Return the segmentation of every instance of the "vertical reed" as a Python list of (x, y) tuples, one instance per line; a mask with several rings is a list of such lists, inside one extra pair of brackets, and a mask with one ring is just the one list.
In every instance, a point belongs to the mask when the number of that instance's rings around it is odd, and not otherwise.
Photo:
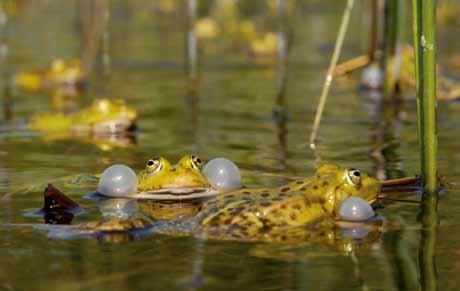
[(187, 69), (190, 79), (196, 80), (197, 75), (197, 59), (198, 55), (197, 48), (197, 38), (194, 29), (196, 19), (197, 7), (197, 0), (186, 0), (187, 10), (187, 23), (186, 46)]
[(191, 106), (195, 107), (198, 101), (198, 40), (195, 31), (195, 24), (197, 16), (197, 0), (186, 0), (186, 14), (187, 18), (186, 25), (186, 48), (185, 52), (186, 58), (186, 70), (188, 82), (187, 87), (187, 100)]
[(283, 112), (277, 112), (284, 115), (285, 105), (285, 96), (286, 78), (287, 56), (288, 48), (287, 35), (287, 29), (286, 4), (286, 0), (277, 0), (277, 22), (278, 26), (277, 41), (278, 53), (277, 66), (278, 71), (277, 86), (278, 84), (277, 93), (277, 98), (276, 103), (277, 107), (275, 111), (283, 108)]
[(106, 16), (110, 8), (109, 0), (96, 0), (89, 2), (78, 2), (80, 6), (79, 8), (80, 18), (79, 24), (81, 25), (82, 39), (83, 37), (81, 56), (84, 72), (88, 77), (94, 66), (94, 64), (103, 44), (103, 34), (106, 29), (107, 22)]
[(9, 49), (8, 42), (7, 29), (9, 22), (9, 16), (7, 10), (7, 5), (16, 5), (13, 3), (5, 2), (3, 3), (0, 2), (0, 93), (2, 97), (2, 101), (4, 120), (9, 121), (13, 119), (13, 100), (11, 94), (8, 71), (7, 69), (8, 63), (8, 55)]
[(385, 75), (384, 90), (384, 95), (386, 99), (392, 99), (395, 95), (400, 76), (401, 65), (400, 52), (400, 43), (404, 31), (405, 17), (405, 1), (395, 0), (385, 0), (385, 14), (384, 33), (383, 66)]
[(316, 150), (316, 140), (317, 134), (321, 119), (325, 106), (327, 97), (332, 83), (333, 77), (343, 44), (346, 32), (348, 28), (349, 21), (352, 9), (354, 5), (354, 0), (347, 0), (346, 8), (343, 14), (341, 23), (339, 31), (335, 45), (333, 54), (330, 63), (323, 87), (323, 88), (317, 108), (314, 121), (312, 130), (309, 141), (311, 150)]
[(424, 186), (425, 192), (423, 196), (420, 220), (423, 227), (421, 233), (421, 239), (419, 253), (420, 275), (421, 290), (437, 290), (437, 284), (435, 258), (437, 223), (438, 225), (437, 208), (437, 165), (436, 104), (436, 0), (412, 0), (413, 8), (413, 22), (417, 92), (417, 103), (419, 135), (421, 154), (421, 170), (424, 181)]
[(369, 62), (371, 63), (376, 59), (376, 55), (378, 44), (379, 19), (378, 10), (379, 12), (378, 5), (378, 0), (371, 0), (371, 35), (369, 41), (369, 51), (368, 49)]
[(421, 153), (421, 171), (425, 184), (425, 189), (428, 195), (435, 195), (437, 184), (437, 163), (436, 165), (437, 151), (436, 120), (436, 49), (435, 43), (436, 17), (436, 0), (413, 0), (413, 22), (414, 38), (416, 79), (417, 87), (417, 103), (418, 119), (419, 137)]
[(277, 39), (278, 59), (277, 60), (277, 88), (276, 103), (273, 109), (273, 117), (277, 127), (277, 134), (279, 145), (279, 164), (283, 170), (287, 168), (286, 162), (287, 156), (287, 131), (288, 107), (286, 95), (287, 85), (287, 77), (288, 55), (289, 45), (287, 37), (287, 21), (286, 0), (277, 0), (277, 22), (278, 26)]
[(110, 43), (111, 41), (110, 31), (111, 13), (112, 0), (107, 0), (107, 4), (103, 8), (104, 11), (103, 16), (103, 28), (101, 44), (101, 54), (103, 70), (104, 74), (107, 75), (110, 73), (111, 67)]

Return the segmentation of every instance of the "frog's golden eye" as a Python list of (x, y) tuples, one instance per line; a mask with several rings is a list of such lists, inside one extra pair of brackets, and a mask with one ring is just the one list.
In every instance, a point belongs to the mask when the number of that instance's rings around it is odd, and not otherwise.
[(158, 157), (154, 157), (156, 158), (149, 159), (147, 162), (146, 167), (148, 171), (149, 172), (151, 173), (160, 171), (162, 167), (162, 163), (160, 158)]
[(192, 155), (191, 158), (191, 163), (192, 167), (198, 170), (200, 170), (202, 167), (202, 162), (200, 158), (194, 155)]
[(347, 181), (348, 181), (353, 184), (353, 185), (358, 186), (361, 184), (361, 174), (359, 170), (355, 169), (352, 168), (347, 171), (346, 177)]

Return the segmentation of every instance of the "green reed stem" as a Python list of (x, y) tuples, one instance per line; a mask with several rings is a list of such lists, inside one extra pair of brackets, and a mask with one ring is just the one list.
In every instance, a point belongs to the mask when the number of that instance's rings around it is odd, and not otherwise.
[(197, 39), (194, 28), (195, 23), (197, 16), (197, 0), (186, 0), (187, 10), (187, 24), (186, 47), (187, 69), (190, 78), (195, 81), (197, 77), (197, 61), (198, 57), (197, 44)]
[(378, 0), (371, 0), (371, 8), (370, 6), (371, 12), (371, 35), (369, 41), (369, 48), (368, 53), (370, 62), (372, 63), (376, 58), (376, 54), (378, 46), (378, 29), (379, 29)]
[(333, 74), (339, 58), (346, 32), (348, 28), (349, 20), (352, 8), (354, 4), (354, 0), (347, 0), (347, 4), (344, 12), (342, 18), (342, 20), (332, 57), (323, 88), (315, 116), (313, 127), (310, 137), (310, 148), (314, 150), (316, 147), (315, 143), (318, 130), (321, 119), (324, 109), (329, 90), (333, 79)]
[(436, 123), (436, 110), (437, 106), (436, 97), (436, 32), (436, 0), (413, 0), (413, 21), (414, 39), (417, 92), (417, 102), (418, 120), (419, 138), (421, 153), (421, 171), (425, 184), (425, 190), (428, 195), (435, 195), (437, 187), (437, 146)]
[(8, 80), (10, 79), (8, 71), (8, 59), (9, 43), (7, 29), (9, 25), (9, 16), (7, 10), (7, 5), (16, 5), (9, 1), (1, 1), (0, 4), (0, 92), (2, 99), (3, 115), (5, 121), (11, 121), (13, 118), (13, 98), (11, 94), (11, 84)]
[(437, 291), (437, 275), (435, 257), (437, 230), (438, 221), (437, 208), (437, 195), (427, 195), (425, 194), (422, 200), (420, 220), (422, 226), (419, 253), (420, 286), (422, 291)]
[(400, 52), (400, 48), (399, 50), (401, 40), (404, 30), (405, 18), (404, 20), (405, 12), (405, 1), (395, 0), (386, 0), (385, 15), (385, 28), (383, 62), (384, 70), (385, 74), (384, 93), (385, 98), (391, 98), (395, 96), (397, 83), (399, 82), (400, 78), (401, 65)]
[(413, 8), (413, 21), (416, 75), (417, 91), (417, 102), (419, 137), (421, 152), (421, 170), (424, 181), (425, 193), (422, 198), (421, 221), (422, 227), (419, 253), (420, 275), (421, 290), (437, 290), (437, 284), (435, 260), (436, 239), (438, 219), (437, 214), (437, 147), (436, 124), (436, 38), (436, 0), (412, 0)]
[(111, 62), (110, 45), (111, 39), (110, 30), (111, 14), (112, 0), (108, 0), (104, 8), (103, 17), (103, 30), (101, 38), (101, 57), (102, 61), (103, 71), (106, 76), (109, 75), (111, 68)]

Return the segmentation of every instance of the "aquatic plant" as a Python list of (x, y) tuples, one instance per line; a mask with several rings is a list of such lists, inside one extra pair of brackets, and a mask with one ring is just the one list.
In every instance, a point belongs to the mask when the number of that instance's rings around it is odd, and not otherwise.
[(420, 270), (420, 281), (422, 290), (437, 290), (437, 286), (435, 262), (435, 251), (438, 220), (437, 211), (437, 146), (436, 123), (436, 15), (436, 0), (413, 0), (413, 21), (416, 77), (417, 89), (417, 105), (420, 151), (422, 176), (424, 180), (424, 187), (425, 191), (422, 201), (421, 214), (420, 218), (423, 228), (421, 232), (421, 238), (419, 254)]
[(384, 98), (392, 98), (396, 93), (401, 74), (401, 39), (404, 31), (405, 17), (405, 1), (393, 0), (387, 0), (385, 10), (384, 40), (383, 57), (384, 84), (383, 88), (384, 90)]
[(343, 43), (348, 26), (351, 12), (354, 4), (354, 0), (348, 0), (346, 6), (342, 19), (341, 25), (339, 31), (330, 65), (326, 76), (323, 88), (315, 116), (313, 127), (312, 131), (310, 135), (310, 149), (316, 149), (316, 138), (322, 114), (323, 113), (327, 97), (333, 78), (334, 73), (340, 54)]
[(427, 193), (435, 193), (437, 186), (437, 168), (436, 164), (437, 150), (436, 121), (436, 43), (435, 39), (436, 21), (436, 1), (432, 0), (413, 0), (413, 22), (414, 38), (416, 79), (418, 123), (419, 129), (419, 136), (421, 155), (421, 172), (425, 182), (425, 189)]

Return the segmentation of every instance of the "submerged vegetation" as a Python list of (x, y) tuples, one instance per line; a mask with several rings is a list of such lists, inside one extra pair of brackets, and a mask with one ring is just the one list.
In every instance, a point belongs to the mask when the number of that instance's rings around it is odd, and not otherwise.
[(0, 51), (2, 107), (0, 143), (0, 261), (10, 264), (14, 272), (0, 271), (0, 289), (85, 289), (228, 289), (232, 288), (285, 290), (314, 289), (456, 290), (460, 255), (457, 249), (460, 200), (457, 196), (459, 173), (456, 134), (460, 124), (458, 115), (460, 46), (451, 40), (458, 29), (459, 2), (448, 0), (412, 0), (412, 4), (397, 0), (250, 0), (124, 0), (28, 1), (0, 0)]

